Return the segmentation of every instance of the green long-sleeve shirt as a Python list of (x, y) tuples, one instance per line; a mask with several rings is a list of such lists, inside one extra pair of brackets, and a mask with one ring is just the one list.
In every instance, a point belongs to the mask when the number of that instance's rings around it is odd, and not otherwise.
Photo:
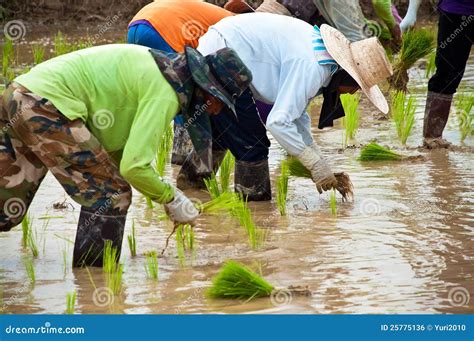
[(36, 94), (50, 100), (61, 113), (71, 120), (82, 119), (88, 128), (109, 153), (120, 155), (120, 173), (132, 186), (145, 195), (158, 202), (167, 202), (173, 198), (174, 192), (169, 185), (163, 182), (151, 165), (154, 159), (164, 131), (179, 110), (178, 96), (163, 76), (146, 47), (135, 45), (115, 44), (89, 48), (54, 58), (35, 67), (27, 73), (16, 78), (16, 82), (24, 86)]

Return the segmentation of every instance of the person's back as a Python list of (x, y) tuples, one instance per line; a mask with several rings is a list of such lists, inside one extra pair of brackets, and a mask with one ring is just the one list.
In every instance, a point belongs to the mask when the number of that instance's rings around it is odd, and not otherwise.
[(206, 32), (208, 27), (218, 22), (225, 17), (232, 16), (232, 13), (218, 6), (198, 0), (168, 0), (166, 1), (156, 1), (149, 4), (142, 8), (135, 16), (132, 20), (131, 24), (138, 21), (144, 20), (151, 24), (155, 29), (172, 48), (178, 52), (183, 52), (185, 44), (193, 47), (197, 47), (199, 38)]

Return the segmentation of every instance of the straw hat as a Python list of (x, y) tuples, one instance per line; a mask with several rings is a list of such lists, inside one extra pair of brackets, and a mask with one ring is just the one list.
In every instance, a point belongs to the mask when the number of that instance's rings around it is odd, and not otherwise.
[(320, 29), (322, 38), (327, 50), (340, 66), (350, 74), (359, 85), (368, 98), (378, 109), (384, 113), (388, 113), (389, 109), (388, 103), (377, 84), (391, 76), (393, 72), (391, 64), (388, 59), (384, 49), (376, 37), (369, 38), (351, 43), (340, 31), (328, 25), (323, 24)]
[(275, 0), (264, 0), (262, 4), (256, 9), (256, 12), (262, 12), (276, 14), (284, 15), (288, 16), (292, 16), (292, 15), (288, 9), (283, 5), (279, 3)]

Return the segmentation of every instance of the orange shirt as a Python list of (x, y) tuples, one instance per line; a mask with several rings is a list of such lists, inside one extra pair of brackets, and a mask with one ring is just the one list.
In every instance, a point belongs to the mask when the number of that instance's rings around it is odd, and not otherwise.
[(146, 20), (157, 30), (165, 41), (177, 52), (183, 52), (185, 44), (197, 48), (199, 38), (207, 32), (208, 28), (226, 17), (233, 15), (233, 13), (215, 5), (197, 0), (161, 0), (148, 4), (139, 11), (132, 20), (131, 23), (138, 20)]

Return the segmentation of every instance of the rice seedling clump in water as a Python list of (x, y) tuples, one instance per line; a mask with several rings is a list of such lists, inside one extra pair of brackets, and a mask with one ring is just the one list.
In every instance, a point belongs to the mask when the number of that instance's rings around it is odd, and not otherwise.
[(349, 141), (354, 141), (359, 124), (359, 115), (358, 108), (360, 100), (360, 95), (342, 94), (340, 98), (344, 109), (345, 115), (342, 120), (345, 130), (344, 146), (347, 146)]
[(234, 168), (235, 164), (235, 160), (234, 156), (229, 152), (231, 151), (227, 151), (225, 156), (220, 166), (219, 171), (219, 180), (221, 188), (220, 187), (221, 193), (227, 192), (229, 191), (230, 183), (230, 176)]
[(416, 109), (416, 101), (414, 97), (410, 96), (407, 101), (407, 96), (405, 92), (401, 91), (398, 91), (392, 94), (392, 105), (391, 107), (392, 117), (395, 123), (397, 134), (402, 144), (405, 145), (409, 136), (410, 136), (414, 123), (414, 117)]
[(133, 221), (132, 224), (132, 234), (127, 236), (128, 242), (129, 247), (130, 251), (132, 257), (136, 257), (137, 253), (136, 249), (136, 245), (135, 226), (135, 221)]
[(68, 293), (67, 296), (66, 300), (67, 302), (66, 314), (74, 314), (75, 310), (75, 305), (77, 296), (77, 292), (75, 291), (71, 292), (73, 293)]
[(34, 288), (36, 281), (35, 269), (33, 261), (33, 259), (29, 257), (24, 260), (24, 264), (27, 276), (32, 287)]
[(216, 199), (217, 198), (221, 195), (221, 190), (220, 192), (219, 186), (215, 173), (212, 173), (210, 178), (205, 178), (204, 181), (206, 187), (212, 199)]
[(233, 261), (227, 261), (223, 268), (220, 271), (213, 279), (211, 288), (208, 288), (207, 295), (212, 298), (241, 299), (245, 299), (249, 300), (254, 298), (270, 296), (272, 292), (275, 288), (257, 274), (241, 264)]
[(284, 216), (286, 215), (286, 203), (288, 191), (288, 168), (287, 161), (283, 160), (281, 164), (281, 173), (280, 175), (277, 179), (277, 195), (276, 199), (278, 208), (281, 215)]
[(106, 240), (105, 243), (103, 255), (103, 271), (110, 274), (116, 272), (117, 270), (118, 257), (118, 253), (117, 248), (113, 247), (112, 242), (111, 240)]
[(331, 212), (333, 216), (337, 216), (337, 211), (336, 196), (336, 192), (333, 190), (330, 195), (330, 204)]
[(383, 147), (376, 143), (372, 142), (362, 148), (359, 159), (361, 161), (397, 161), (402, 160), (403, 156), (390, 150), (390, 149)]
[(145, 270), (148, 278), (156, 280), (158, 280), (158, 260), (157, 253), (155, 252), (149, 252), (146, 256)]
[(473, 126), (474, 118), (474, 114), (473, 110), (474, 104), (474, 94), (472, 93), (464, 92), (459, 95), (458, 100), (456, 103), (456, 114), (458, 122), (458, 126), (461, 134), (461, 143), (470, 135), (474, 135), (474, 124)]

